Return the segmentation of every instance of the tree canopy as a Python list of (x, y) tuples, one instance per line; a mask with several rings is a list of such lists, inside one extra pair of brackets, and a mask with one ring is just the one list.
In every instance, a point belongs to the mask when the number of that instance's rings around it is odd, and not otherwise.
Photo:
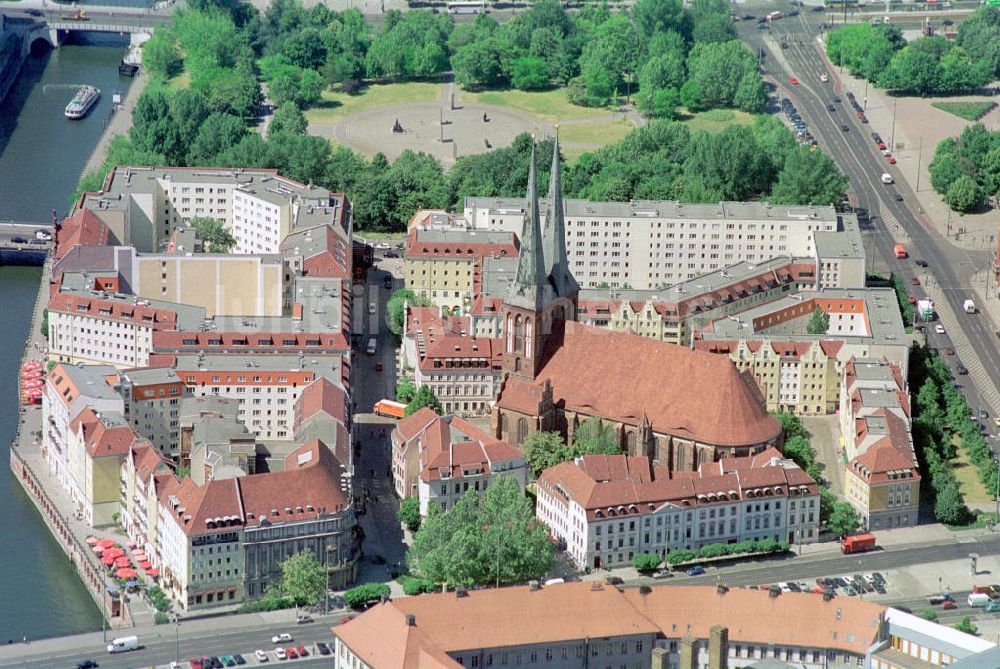
[(283, 595), (290, 598), (299, 606), (312, 606), (321, 601), (325, 594), (327, 585), (327, 576), (326, 571), (311, 551), (306, 550), (294, 554), (285, 559), (281, 564), (282, 577), (278, 588)]
[(435, 582), (453, 586), (515, 583), (542, 576), (552, 565), (554, 546), (548, 539), (548, 529), (536, 519), (533, 508), (514, 477), (502, 474), (481, 494), (471, 489), (445, 512), (432, 501), (427, 516), (416, 534), (407, 555), (407, 563), (412, 573)]
[(817, 306), (810, 318), (807, 328), (807, 333), (815, 335), (818, 334), (825, 334), (829, 331), (830, 317), (823, 309)]
[(407, 405), (404, 412), (405, 416), (409, 416), (425, 407), (429, 408), (440, 415), (442, 411), (441, 403), (429, 385), (423, 385), (414, 393), (413, 397)]
[(944, 196), (945, 202), (955, 211), (963, 213), (975, 210), (983, 204), (987, 197), (997, 197), (1000, 193), (1000, 131), (989, 131), (979, 122), (966, 127), (958, 137), (945, 139), (937, 145), (933, 159), (928, 168), (934, 190)]
[(223, 222), (215, 218), (196, 217), (189, 220), (189, 225), (197, 231), (198, 235), (206, 245), (206, 252), (228, 254), (236, 244), (236, 240), (225, 226)]

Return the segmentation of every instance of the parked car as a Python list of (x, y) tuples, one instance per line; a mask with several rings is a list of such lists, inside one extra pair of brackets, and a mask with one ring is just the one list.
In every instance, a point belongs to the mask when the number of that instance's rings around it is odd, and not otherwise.
[(894, 156), (890, 156), (887, 158), (887, 162), (892, 165), (895, 165), (897, 161), (895, 157)]
[(916, 286), (920, 285), (920, 281), (918, 277), (915, 276), (911, 278), (911, 284)]
[(827, 106), (827, 110), (830, 112), (834, 112), (835, 110), (835, 106), (832, 104), (828, 104)]
[(269, 656), (263, 650), (259, 649), (254, 651), (254, 655), (258, 662), (265, 663), (269, 661)]
[(966, 375), (968, 374), (968, 370), (965, 366), (960, 363), (956, 366), (956, 372), (960, 375)]
[(307, 657), (309, 654), (306, 648), (303, 644), (298, 644), (296, 648), (297, 654), (301, 657)]
[(330, 655), (331, 651), (330, 647), (324, 642), (317, 642), (316, 644), (317, 650), (320, 655)]
[(278, 660), (283, 660), (288, 659), (288, 655), (284, 649), (280, 647), (276, 647), (274, 651), (275, 655)]
[(241, 666), (245, 665), (246, 661), (244, 657), (241, 654), (237, 654), (232, 657), (235, 661), (236, 665)]
[(944, 354), (950, 356), (955, 355), (955, 351), (954, 348), (948, 348), (944, 349)]
[(289, 647), (285, 649), (288, 659), (298, 659), (298, 653), (294, 647)]
[(945, 334), (945, 329), (943, 325), (939, 323), (935, 325), (935, 332), (938, 334)]
[(701, 566), (694, 566), (687, 569), (685, 573), (689, 576), (693, 576), (705, 574), (705, 569)]
[(907, 301), (911, 304), (916, 304), (916, 297), (912, 294), (908, 294), (907, 297)]

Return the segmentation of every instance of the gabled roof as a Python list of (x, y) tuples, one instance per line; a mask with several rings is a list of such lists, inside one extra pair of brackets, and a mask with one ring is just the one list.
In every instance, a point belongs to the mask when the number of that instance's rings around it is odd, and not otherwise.
[(60, 259), (76, 246), (103, 246), (108, 245), (111, 238), (110, 230), (100, 218), (89, 209), (81, 208), (72, 216), (64, 219), (56, 238), (55, 259)]
[(491, 473), (496, 463), (518, 461), (523, 464), (523, 453), (506, 442), (496, 439), (466, 420), (453, 416), (435, 416), (433, 422), (424, 429), (420, 453), (420, 478), (425, 481), (434, 481), (443, 478), (461, 479), (466, 472)]
[(377, 604), (366, 611), (362, 618), (342, 623), (334, 629), (336, 635), (365, 665), (374, 669), (459, 669), (462, 665), (451, 658), (419, 627), (408, 625), (405, 614), (391, 602)]
[(410, 415), (400, 420), (393, 431), (398, 440), (404, 442), (408, 442), (416, 437), (434, 423), (438, 416), (433, 410), (427, 407), (423, 407)]
[(70, 424), (70, 429), (78, 433), (82, 433), (84, 446), (90, 458), (105, 457), (121, 457), (127, 455), (132, 447), (140, 438), (133, 428), (119, 415), (111, 416), (98, 414), (88, 406), (73, 419)]
[[(728, 358), (625, 333), (619, 333), (567, 321), (563, 332), (554, 334), (547, 359), (532, 385), (537, 388), (549, 380), (552, 384), (554, 402), (564, 409), (637, 426), (645, 414), (655, 431), (712, 445), (727, 446), (755, 445), (772, 441), (780, 435), (780, 424), (766, 412), (760, 390), (749, 374), (742, 374)], [(496, 402), (501, 408), (521, 409), (532, 393), (523, 387), (527, 382), (508, 378)], [(608, 389), (629, 389), (625, 392), (608, 392)]]

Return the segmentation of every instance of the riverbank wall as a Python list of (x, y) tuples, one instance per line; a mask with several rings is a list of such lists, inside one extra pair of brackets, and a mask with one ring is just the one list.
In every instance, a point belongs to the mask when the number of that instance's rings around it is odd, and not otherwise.
[(27, 51), (23, 45), (24, 37), (21, 33), (0, 25), (0, 104), (2, 104), (11, 88), (12, 88), (27, 57)]
[[(41, 448), (42, 412), (39, 406), (19, 404), (18, 420), (10, 450), (10, 470), (38, 510), (48, 529), (75, 567), (89, 594), (100, 609), (111, 629), (132, 627), (132, 622), (128, 609), (117, 594), (108, 590), (105, 573), (96, 566), (91, 549), (70, 527), (70, 519), (51, 495), (51, 480), (43, 484), (42, 479), (47, 477), (45, 472), (37, 473), (28, 459), (37, 459)], [(51, 258), (43, 267), (21, 363), (42, 357), (43, 347), (40, 330), (44, 310), (48, 300), (51, 271)], [(29, 454), (29, 450), (38, 452)]]

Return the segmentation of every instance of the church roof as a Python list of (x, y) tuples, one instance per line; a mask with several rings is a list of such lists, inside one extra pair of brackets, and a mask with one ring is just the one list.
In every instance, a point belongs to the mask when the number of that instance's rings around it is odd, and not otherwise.
[(553, 334), (545, 363), (532, 383), (508, 377), (497, 400), (498, 406), (523, 412), (527, 408), (525, 400), (540, 396), (544, 382), (551, 381), (555, 405), (568, 410), (637, 426), (646, 414), (655, 432), (711, 445), (726, 446), (754, 445), (771, 441), (780, 434), (780, 425), (765, 409), (759, 389), (751, 377), (740, 372), (728, 358), (625, 333), (618, 333), (568, 321), (562, 331)]

